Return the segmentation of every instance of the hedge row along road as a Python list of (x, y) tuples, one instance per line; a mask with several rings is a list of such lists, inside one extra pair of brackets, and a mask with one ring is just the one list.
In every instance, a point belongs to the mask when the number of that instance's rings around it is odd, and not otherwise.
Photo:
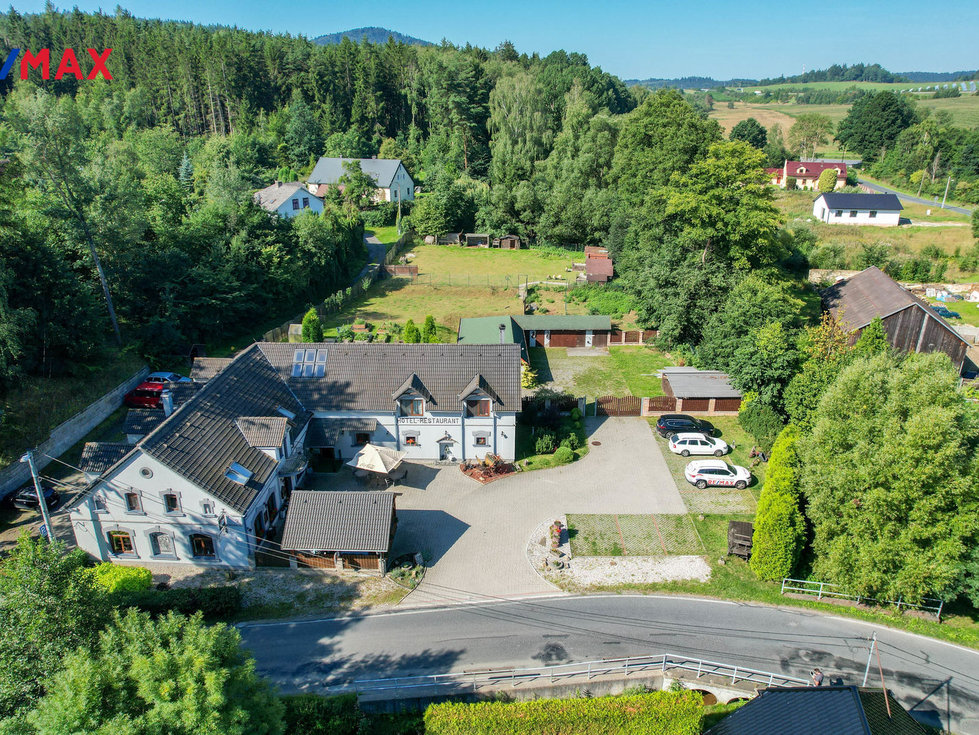
[[(885, 682), (905, 708), (926, 717), (930, 723), (966, 735), (979, 735), (979, 651), (887, 628), (804, 610), (689, 598), (658, 596), (565, 596), (420, 609), (316, 620), (294, 620), (240, 625), (245, 646), (255, 654), (260, 672), (272, 678), (284, 691), (316, 691), (320, 686), (345, 684), (355, 680), (504, 667), (535, 666), (606, 658), (673, 653), (805, 678), (813, 667), (819, 667), (831, 682), (841, 677), (846, 684), (861, 684), (868, 657), (870, 636), (877, 630)], [(868, 685), (881, 685), (875, 659)]]

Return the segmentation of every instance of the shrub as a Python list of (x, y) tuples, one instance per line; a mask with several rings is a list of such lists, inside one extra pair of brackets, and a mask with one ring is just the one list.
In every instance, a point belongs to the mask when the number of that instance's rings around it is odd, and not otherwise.
[(343, 342), (352, 341), (354, 337), (354, 333), (352, 327), (349, 325), (343, 325), (337, 328), (337, 333), (338, 341)]
[(302, 320), (302, 341), (307, 343), (312, 342), (323, 342), (323, 330), (321, 321), (317, 313), (315, 308), (310, 308)]
[(782, 430), (773, 446), (765, 483), (761, 492), (755, 522), (750, 567), (759, 578), (766, 580), (779, 580), (790, 575), (798, 561), (805, 535), (805, 522), (799, 506), (801, 493), (799, 486), (797, 446), (799, 431), (791, 423)]
[(847, 262), (844, 245), (837, 243), (821, 243), (813, 248), (808, 256), (809, 263), (812, 268), (821, 269), (842, 269), (846, 268)]
[(838, 172), (834, 169), (824, 169), (818, 178), (817, 185), (819, 192), (824, 193), (832, 192), (836, 185), (838, 177)]
[(574, 460), (574, 452), (569, 447), (561, 445), (555, 452), (553, 456), (556, 463), (561, 464), (567, 464)]
[(124, 592), (137, 592), (149, 589), (152, 583), (152, 574), (150, 570), (142, 567), (124, 566), (117, 565), (110, 562), (102, 562), (89, 570), (94, 583), (109, 593)]
[(420, 331), (412, 319), (408, 319), (402, 332), (402, 338), (405, 343), (420, 343), (422, 340)]
[(136, 592), (120, 592), (115, 594), (113, 602), (121, 607), (135, 607), (155, 617), (162, 615), (171, 610), (186, 615), (201, 612), (204, 618), (210, 621), (228, 620), (240, 611), (242, 606), (240, 591), (235, 585), (200, 588), (179, 588), (164, 590), (148, 589)]
[(570, 417), (572, 421), (577, 422), (582, 419), (582, 412), (576, 407), (570, 411)]
[(694, 735), (699, 734), (703, 700), (698, 692), (683, 691), (561, 700), (547, 699), (508, 703), (494, 702), (465, 703), (449, 702), (430, 705), (424, 715), (425, 732), (429, 735), (516, 735), (526, 733), (559, 733), (563, 735), (646, 735)]
[(571, 432), (561, 443), (562, 446), (567, 446), (569, 449), (574, 450), (578, 449), (581, 445), (581, 441), (576, 432)]
[(425, 343), (433, 343), (438, 342), (436, 326), (433, 315), (428, 315), (425, 319), (421, 332), (421, 341)]
[(555, 451), (555, 440), (553, 434), (543, 434), (536, 439), (535, 450), (537, 454), (548, 454)]
[(322, 696), (314, 694), (302, 694), (281, 697), (282, 701), (285, 706), (285, 732), (305, 735), (358, 735), (366, 729), (366, 719), (359, 707), (356, 694), (347, 694), (336, 696)]
[(782, 418), (769, 406), (756, 399), (743, 404), (738, 416), (739, 423), (749, 434), (753, 436), (760, 447), (766, 452), (770, 450), (776, 438), (783, 427)]
[(536, 387), (537, 383), (537, 374), (534, 369), (527, 365), (522, 365), (521, 372), (521, 384), (522, 388), (528, 389)]

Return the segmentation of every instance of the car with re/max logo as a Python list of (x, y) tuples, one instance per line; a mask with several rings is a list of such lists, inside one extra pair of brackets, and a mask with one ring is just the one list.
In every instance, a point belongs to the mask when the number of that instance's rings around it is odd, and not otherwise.
[(713, 460), (696, 460), (687, 464), (684, 473), (686, 480), (702, 490), (710, 486), (733, 487), (739, 489), (746, 489), (752, 478), (750, 471), (743, 467), (731, 465), (722, 460), (715, 459)]

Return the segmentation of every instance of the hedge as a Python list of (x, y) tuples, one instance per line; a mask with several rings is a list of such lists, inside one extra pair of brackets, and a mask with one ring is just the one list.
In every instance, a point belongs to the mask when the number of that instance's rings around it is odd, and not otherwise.
[(285, 707), (285, 732), (298, 735), (358, 735), (365, 730), (366, 719), (359, 707), (356, 693), (329, 697), (312, 694), (301, 694), (280, 697)]
[(213, 621), (229, 620), (242, 609), (240, 589), (232, 585), (201, 588), (179, 588), (163, 590), (152, 589), (135, 592), (121, 592), (116, 594), (114, 601), (119, 607), (135, 607), (156, 617), (172, 611), (187, 615), (201, 612), (206, 620)]
[(760, 495), (753, 533), (752, 555), (748, 565), (760, 579), (776, 581), (791, 575), (800, 555), (805, 535), (805, 521), (800, 508), (800, 491), (798, 481), (798, 460), (796, 448), (799, 436), (797, 427), (791, 424), (784, 428), (773, 445), (765, 482)]
[(775, 440), (783, 427), (782, 419), (771, 407), (759, 401), (757, 397), (743, 404), (738, 414), (738, 421), (742, 428), (754, 437), (763, 451), (769, 452)]
[(425, 735), (523, 735), (527, 733), (542, 735), (692, 735), (699, 734), (703, 711), (701, 694), (685, 691), (562, 700), (538, 700), (510, 703), (493, 702), (432, 704), (424, 713)]
[(141, 567), (116, 565), (110, 562), (103, 562), (91, 568), (90, 572), (93, 582), (99, 587), (110, 593), (125, 592), (137, 592), (149, 589), (152, 583), (152, 574), (149, 569)]

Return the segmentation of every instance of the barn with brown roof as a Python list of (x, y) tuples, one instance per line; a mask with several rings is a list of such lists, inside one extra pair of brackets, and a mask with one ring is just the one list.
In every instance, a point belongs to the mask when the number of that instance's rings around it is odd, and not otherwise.
[(838, 323), (852, 333), (851, 343), (856, 341), (863, 330), (877, 317), (881, 318), (889, 343), (896, 349), (906, 352), (946, 352), (957, 370), (961, 370), (968, 345), (967, 341), (924, 301), (902, 287), (877, 267), (872, 266), (854, 276), (840, 280), (822, 292), (823, 305)]

